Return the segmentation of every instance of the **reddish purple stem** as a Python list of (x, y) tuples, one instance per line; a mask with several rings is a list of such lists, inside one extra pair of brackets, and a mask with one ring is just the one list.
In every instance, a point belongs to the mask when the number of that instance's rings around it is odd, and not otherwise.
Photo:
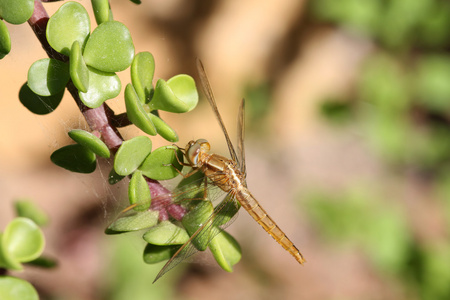
[(164, 221), (169, 219), (169, 215), (180, 222), (187, 211), (180, 205), (172, 202), (172, 195), (170, 191), (164, 187), (157, 181), (145, 177), (146, 180), (151, 192), (151, 196), (152, 200), (150, 209), (153, 210), (159, 211), (159, 220)]

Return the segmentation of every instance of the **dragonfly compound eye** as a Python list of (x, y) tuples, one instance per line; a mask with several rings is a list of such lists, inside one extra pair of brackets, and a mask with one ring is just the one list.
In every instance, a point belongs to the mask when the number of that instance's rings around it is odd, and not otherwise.
[(196, 166), (198, 162), (198, 157), (201, 147), (201, 146), (198, 142), (192, 143), (190, 142), (186, 148), (187, 148), (186, 152), (187, 154), (187, 158), (192, 166)]

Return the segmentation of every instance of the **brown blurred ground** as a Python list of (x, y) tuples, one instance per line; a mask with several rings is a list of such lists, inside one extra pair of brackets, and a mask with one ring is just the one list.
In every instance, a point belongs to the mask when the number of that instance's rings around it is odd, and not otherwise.
[[(221, 111), (230, 133), (234, 138), (237, 107), (246, 84), (270, 83), (274, 86), (273, 109), (260, 126), (267, 129), (264, 137), (249, 132), (246, 143), (248, 185), (260, 202), (302, 251), (308, 262), (302, 268), (243, 211), (229, 230), (242, 245), (243, 259), (232, 274), (214, 270), (204, 276), (200, 273), (188, 273), (176, 288), (179, 299), (399, 299), (400, 292), (394, 285), (376, 274), (357, 250), (328, 248), (317, 236), (297, 200), (308, 188), (324, 186), (335, 188), (337, 192), (355, 181), (379, 183), (385, 174), (380, 165), (368, 151), (357, 127), (339, 132), (324, 124), (317, 113), (317, 105), (323, 97), (350, 89), (358, 73), (361, 62), (371, 49), (370, 42), (333, 29), (322, 28), (306, 31), (303, 17), (304, 1), (292, 0), (268, 1), (161, 1), (153, 0), (138, 6), (125, 1), (111, 1), (114, 17), (130, 28), (137, 52), (148, 51), (153, 53), (157, 65), (155, 78), (168, 78), (177, 73), (187, 73), (195, 76), (195, 57), (201, 58), (206, 68)], [(30, 197), (41, 205), (50, 215), (52, 223), (46, 230), (49, 243), (46, 250), (61, 262), (60, 269), (49, 273), (35, 270), (26, 273), (47, 290), (56, 289), (59, 294), (67, 293), (72, 296), (63, 299), (95, 299), (102, 279), (107, 240), (101, 233), (110, 218), (105, 209), (106, 203), (121, 207), (126, 186), (109, 187), (104, 180), (109, 168), (91, 175), (74, 175), (50, 164), (49, 156), (55, 149), (69, 142), (65, 132), (73, 128), (85, 128), (85, 124), (70, 97), (66, 97), (55, 112), (47, 116), (34, 116), (21, 105), (17, 98), (18, 91), (25, 80), (27, 70), (32, 62), (45, 56), (26, 23), (20, 26), (9, 26), (13, 41), (13, 52), (0, 62), (0, 98), (3, 102), (4, 115), (0, 127), (2, 142), (0, 149), (0, 224), (2, 229), (13, 216), (11, 201), (18, 197)], [(202, 137), (209, 140), (217, 152), (226, 153), (225, 142), (208, 105), (203, 101), (195, 111), (185, 115), (163, 114), (164, 119), (178, 131), (181, 146), (189, 140)], [(124, 110), (121, 96), (108, 102), (117, 113)], [(120, 75), (124, 86), (129, 80), (129, 74), (123, 71)], [(52, 4), (45, 6), (51, 14), (61, 4)], [(141, 134), (136, 130), (125, 130), (125, 137)], [(154, 148), (164, 144), (163, 140), (156, 138)], [(89, 1), (79, 1), (88, 7)]]

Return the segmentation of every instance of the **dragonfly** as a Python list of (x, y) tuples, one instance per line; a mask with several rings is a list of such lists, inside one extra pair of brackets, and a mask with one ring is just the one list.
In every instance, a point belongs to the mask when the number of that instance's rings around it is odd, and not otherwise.
[(245, 99), (241, 101), (238, 117), (238, 146), (236, 151), (231, 141), (219, 111), (204, 67), (201, 61), (197, 59), (197, 67), (201, 83), (206, 97), (216, 117), (225, 137), (231, 158), (227, 158), (218, 154), (210, 153), (210, 143), (204, 139), (193, 140), (188, 143), (185, 148), (180, 148), (187, 162), (180, 162), (185, 166), (192, 167), (192, 171), (183, 176), (189, 176), (197, 172), (202, 172), (207, 179), (208, 183), (220, 189), (226, 195), (220, 204), (216, 206), (208, 221), (204, 222), (185, 244), (183, 244), (164, 266), (155, 278), (157, 280), (184, 259), (198, 251), (193, 242), (195, 240), (201, 240), (205, 238), (210, 241), (217, 232), (218, 226), (222, 229), (232, 222), (234, 218), (229, 218), (227, 224), (223, 224), (228, 211), (237, 211), (242, 206), (249, 214), (266, 232), (301, 264), (306, 262), (300, 251), (262, 207), (248, 189), (246, 181), (246, 169), (244, 145), (244, 131)]

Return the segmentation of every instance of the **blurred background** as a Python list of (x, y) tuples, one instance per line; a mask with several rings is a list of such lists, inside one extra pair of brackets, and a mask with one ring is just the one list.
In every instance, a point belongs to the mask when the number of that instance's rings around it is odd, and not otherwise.
[[(9, 27), (12, 39), (12, 53), (0, 61), (0, 94), (4, 111), (0, 127), (0, 229), (13, 218), (13, 200), (26, 197), (33, 200), (49, 214), (51, 222), (45, 229), (47, 243), (45, 254), (58, 260), (59, 267), (51, 271), (29, 268), (25, 272), (13, 274), (31, 281), (45, 299), (427, 299), (450, 299), (450, 2), (435, 0), (339, 0), (220, 1), (144, 0), (141, 5), (115, 0), (111, 4), (115, 19), (122, 22), (130, 29), (137, 52), (150, 50), (156, 59), (156, 78), (167, 79), (180, 72), (197, 77), (194, 60), (199, 57), (204, 63), (220, 109), (231, 136), (235, 138), (238, 105), (243, 96), (246, 100), (246, 152), (249, 189), (306, 257), (307, 263), (302, 267), (277, 244), (242, 210), (238, 218), (228, 229), (241, 244), (243, 255), (233, 274), (223, 271), (205, 254), (197, 262), (181, 264), (152, 286), (152, 281), (162, 265), (145, 265), (142, 260), (143, 244), (138, 234), (121, 237), (103, 235), (105, 227), (126, 204), (126, 182), (111, 187), (106, 181), (112, 162), (103, 160), (95, 174), (83, 175), (70, 173), (51, 164), (49, 157), (54, 150), (69, 143), (68, 130), (87, 126), (68, 93), (56, 111), (48, 116), (34, 116), (22, 106), (17, 96), (31, 63), (46, 56), (27, 24)], [(191, 139), (207, 138), (216, 153), (227, 154), (226, 142), (207, 102), (203, 97), (195, 111), (182, 115), (162, 113), (162, 117), (179, 133), (181, 146)], [(124, 111), (123, 95), (107, 103), (118, 113)], [(134, 128), (120, 130), (126, 139), (143, 133)], [(119, 73), (123, 86), (130, 81), (128, 71)], [(44, 4), (51, 15), (61, 3)], [(157, 137), (152, 139), (155, 148), (168, 143)], [(90, 1), (79, 1), (90, 12)]]

